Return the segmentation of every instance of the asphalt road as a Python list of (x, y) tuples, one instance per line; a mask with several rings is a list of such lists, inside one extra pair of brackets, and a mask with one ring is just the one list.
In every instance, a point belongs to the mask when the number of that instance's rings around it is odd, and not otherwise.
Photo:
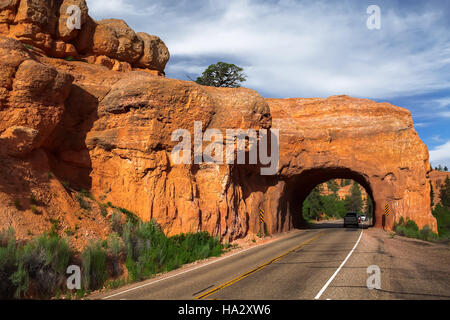
[(326, 283), (347, 256), (359, 237), (362, 230), (357, 228), (342, 228), (341, 223), (333, 223), (316, 229), (296, 231), (278, 240), (254, 247), (199, 268), (179, 274), (175, 273), (147, 282), (93, 297), (101, 299), (248, 299), (313, 299)]
[[(344, 299), (450, 299), (450, 289), (448, 260), (450, 250), (446, 247), (437, 247), (432, 250), (412, 241), (391, 237), (385, 232), (381, 230), (357, 228), (342, 228), (342, 221), (331, 223), (323, 223), (312, 229), (295, 231), (277, 240), (241, 251), (185, 270), (177, 271), (150, 280), (113, 291), (91, 296), (95, 299), (138, 300), (144, 299), (179, 300), (201, 299), (236, 300), (251, 300)], [(367, 268), (371, 265), (378, 265), (381, 270), (381, 290), (368, 290), (366, 283), (368, 277)], [(432, 252), (433, 257), (445, 263), (433, 262), (428, 265), (426, 261), (431, 261), (429, 257), (425, 257), (423, 266), (411, 260), (420, 253), (423, 249), (425, 254)], [(393, 248), (401, 250), (394, 255), (400, 255), (405, 250), (410, 252), (412, 258), (404, 261), (393, 256)]]

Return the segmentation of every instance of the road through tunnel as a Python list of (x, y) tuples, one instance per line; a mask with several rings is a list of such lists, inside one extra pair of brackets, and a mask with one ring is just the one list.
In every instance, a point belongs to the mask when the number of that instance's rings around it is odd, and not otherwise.
[[(373, 207), (373, 212), (376, 212), (377, 203), (373, 199), (373, 192), (369, 182), (367, 180), (363, 175), (347, 168), (319, 168), (308, 170), (292, 178), (287, 182), (286, 189), (289, 213), (292, 217), (292, 224), (294, 228), (303, 228), (307, 225), (302, 211), (304, 202), (315, 188), (317, 186), (336, 179), (354, 181), (362, 187), (363, 187), (372, 201)], [(374, 213), (372, 225), (378, 220), (382, 220), (382, 217), (377, 217)]]

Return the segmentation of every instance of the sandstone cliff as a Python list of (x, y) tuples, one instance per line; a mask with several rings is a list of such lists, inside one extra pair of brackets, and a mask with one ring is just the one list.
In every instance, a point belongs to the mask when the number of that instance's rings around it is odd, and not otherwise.
[[(133, 211), (144, 220), (155, 219), (168, 234), (205, 230), (227, 241), (259, 233), (259, 208), (265, 209), (267, 230), (271, 233), (284, 231), (302, 225), (301, 203), (315, 185), (336, 178), (355, 179), (375, 198), (375, 226), (391, 229), (395, 220), (402, 216), (416, 221), (420, 227), (428, 224), (436, 231), (436, 223), (430, 211), (430, 199), (428, 150), (415, 132), (409, 111), (389, 104), (341, 96), (324, 99), (264, 99), (254, 90), (203, 87), (192, 82), (168, 79), (161, 76), (170, 54), (160, 38), (134, 32), (124, 22), (116, 20), (92, 21), (82, 0), (46, 1), (9, 0), (0, 3), (0, 39), (0, 228), (14, 226), (20, 238), (28, 238), (47, 230), (58, 221), (60, 234), (74, 234), (74, 241), (80, 246), (92, 238), (105, 237), (111, 230), (108, 218), (113, 210), (102, 205), (107, 203)], [(208, 164), (174, 165), (170, 155), (176, 143), (171, 140), (172, 131), (181, 128), (193, 132), (193, 121), (202, 121), (203, 130), (213, 128), (223, 130), (230, 128), (280, 129), (280, 161), (277, 175), (261, 177), (258, 165), (218, 165)], [(69, 32), (64, 26), (64, 7), (74, 3), (82, 9), (82, 29)], [(82, 189), (90, 191), (95, 199), (77, 200)], [(392, 211), (388, 218), (383, 218), (384, 207), (387, 202)]]
[[(123, 20), (111, 19), (96, 21), (89, 17), (88, 10), (85, 0), (2, 0), (0, 4), (0, 34), (11, 37), (40, 50), (49, 56), (61, 58), (79, 59), (92, 63), (100, 64), (116, 71), (131, 71), (132, 68), (142, 69), (163, 73), (170, 56), (167, 47), (159, 37), (142, 33), (135, 33)], [(79, 12), (71, 9), (71, 6), (75, 6)], [(75, 25), (78, 20), (80, 25)]]

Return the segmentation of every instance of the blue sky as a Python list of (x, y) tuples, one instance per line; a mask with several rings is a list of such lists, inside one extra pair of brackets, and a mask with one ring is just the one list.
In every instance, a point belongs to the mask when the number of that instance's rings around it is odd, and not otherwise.
[[(409, 1), (389, 0), (384, 1), (344, 0), (339, 1), (249, 0), (87, 0), (91, 15), (94, 19), (113, 18), (123, 19), (136, 31), (141, 31), (160, 36), (167, 45), (171, 53), (171, 59), (166, 68), (167, 77), (180, 79), (195, 78), (210, 64), (219, 61), (234, 63), (244, 68), (248, 78), (245, 86), (256, 90), (265, 97), (283, 98), (294, 97), (324, 97), (341, 94), (389, 102), (411, 110), (416, 130), (429, 149), (432, 165), (450, 166), (450, 0)], [(368, 30), (366, 23), (369, 16), (366, 12), (368, 5), (378, 5), (381, 10), (381, 30)]]

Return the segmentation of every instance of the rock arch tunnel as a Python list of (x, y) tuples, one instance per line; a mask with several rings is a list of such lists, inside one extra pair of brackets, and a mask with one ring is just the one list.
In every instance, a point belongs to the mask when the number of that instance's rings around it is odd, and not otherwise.
[[(256, 91), (244, 88), (217, 88), (201, 86), (193, 82), (170, 79), (140, 70), (118, 72), (100, 65), (64, 60), (32, 54), (17, 40), (2, 36), (0, 40), (1, 68), (0, 80), (3, 97), (0, 101), (0, 156), (8, 166), (3, 172), (19, 172), (30, 181), (40, 181), (36, 190), (48, 198), (49, 208), (56, 215), (81, 209), (63, 186), (62, 182), (88, 190), (98, 199), (132, 211), (145, 221), (155, 219), (169, 235), (204, 230), (225, 240), (241, 238), (259, 232), (259, 208), (265, 208), (267, 227), (271, 233), (289, 230), (298, 224), (301, 202), (314, 185), (333, 177), (346, 177), (356, 180), (371, 193), (375, 206), (375, 226), (391, 229), (400, 217), (414, 220), (420, 228), (428, 225), (436, 232), (437, 225), (430, 208), (429, 155), (427, 147), (419, 138), (408, 110), (385, 103), (345, 96), (305, 99), (264, 99)], [(246, 166), (205, 164), (175, 165), (169, 157), (176, 143), (171, 138), (172, 133), (179, 128), (193, 132), (194, 122), (202, 122), (202, 129), (278, 129), (280, 133), (278, 170), (274, 176), (262, 176)], [(8, 182), (10, 174), (0, 178), (0, 218), (20, 225), (23, 215), (13, 204), (15, 198), (29, 194), (18, 181)], [(42, 180), (42, 172), (54, 172), (56, 179)], [(382, 218), (385, 204), (390, 206), (391, 211), (384, 224)], [(44, 226), (44, 217), (33, 217)], [(66, 221), (70, 225), (73, 218), (70, 214)], [(106, 227), (105, 217), (98, 217)], [(123, 66), (117, 59), (115, 65)]]
[[(200, 86), (192, 82), (169, 79), (140, 72), (116, 73), (97, 66), (81, 63), (68, 66), (55, 63), (60, 72), (69, 73), (67, 86), (72, 86), (71, 92), (61, 104), (62, 115), (55, 124), (54, 132), (45, 132), (50, 139), (42, 138), (43, 145), (29, 144), (30, 152), (39, 148), (45, 153), (58, 180), (89, 190), (98, 199), (132, 211), (145, 221), (155, 219), (169, 235), (204, 230), (226, 241), (257, 234), (259, 230), (259, 208), (265, 208), (267, 228), (270, 233), (286, 231), (297, 226), (301, 215), (301, 203), (314, 185), (332, 178), (349, 178), (357, 181), (371, 193), (375, 206), (375, 227), (393, 228), (394, 222), (401, 217), (412, 219), (421, 227), (428, 225), (436, 231), (437, 225), (430, 208), (430, 191), (428, 174), (430, 170), (428, 149), (415, 132), (410, 111), (385, 103), (378, 103), (368, 100), (339, 96), (322, 99), (264, 99), (255, 91), (243, 88), (216, 88)], [(180, 128), (193, 132), (194, 121), (201, 121), (204, 130), (211, 128), (222, 130), (230, 128), (280, 129), (278, 172), (272, 176), (263, 176), (248, 166), (204, 164), (174, 165), (170, 156), (176, 142), (171, 141), (171, 133)], [(74, 204), (67, 196), (67, 202), (55, 204), (55, 210), (63, 211)], [(387, 202), (391, 208), (391, 214), (382, 225), (383, 207)], [(61, 185), (58, 190), (65, 192)]]
[[(273, 118), (273, 128), (280, 129), (280, 163), (278, 181), (282, 183), (282, 196), (277, 200), (287, 203), (282, 205), (269, 198), (268, 212), (277, 212), (269, 229), (275, 233), (301, 224), (301, 207), (304, 200), (316, 185), (334, 178), (344, 178), (354, 180), (364, 187), (373, 200), (374, 208), (374, 226), (391, 230), (400, 217), (413, 220), (421, 227), (427, 225), (436, 231), (436, 222), (430, 211), (430, 189), (428, 181), (429, 164), (427, 147), (420, 139), (414, 129), (410, 113), (408, 110), (385, 103), (376, 103), (370, 100), (351, 98), (347, 96), (336, 96), (326, 99), (266, 99), (270, 107)], [(389, 216), (384, 216), (385, 204), (389, 205), (390, 212)]]
[[(292, 226), (295, 228), (300, 228), (305, 225), (303, 219), (302, 210), (303, 204), (310, 192), (318, 185), (333, 179), (349, 179), (355, 181), (365, 189), (369, 197), (373, 198), (373, 193), (369, 182), (364, 177), (364, 176), (347, 168), (318, 168), (314, 169), (308, 170), (299, 175), (295, 176), (288, 181), (286, 188), (286, 197), (288, 209), (292, 218)], [(377, 218), (374, 214), (373, 225), (384, 226), (382, 218)], [(373, 200), (373, 211), (376, 212), (377, 203)]]
[[(235, 89), (203, 87), (188, 82), (143, 77), (123, 80), (113, 86), (98, 108), (104, 114), (94, 124), (86, 139), (92, 164), (92, 189), (98, 194), (111, 190), (105, 197), (111, 202), (134, 211), (144, 220), (153, 219), (159, 222), (168, 234), (205, 230), (227, 241), (259, 233), (259, 209), (265, 208), (267, 229), (271, 233), (282, 232), (297, 227), (301, 218), (301, 202), (316, 184), (334, 178), (347, 178), (355, 180), (367, 190), (373, 199), (375, 227), (391, 229), (399, 218), (412, 219), (421, 227), (428, 225), (436, 231), (437, 225), (430, 208), (429, 170), (428, 151), (414, 129), (410, 111), (387, 103), (377, 103), (369, 100), (338, 96), (322, 99), (264, 99), (254, 91), (242, 88)], [(204, 127), (224, 130), (228, 128), (279, 128), (279, 164), (277, 173), (272, 176), (263, 176), (248, 166), (203, 164), (197, 165), (172, 165), (170, 158), (170, 133), (177, 128), (192, 130), (192, 120), (202, 120)], [(140, 100), (140, 109), (125, 108), (134, 98), (135, 92), (148, 92), (148, 97)], [(151, 125), (128, 127), (139, 119), (143, 124), (155, 114), (171, 121), (165, 122), (153, 120)], [(165, 107), (159, 110), (151, 106), (145, 109), (147, 99)], [(390, 205), (390, 216), (383, 218), (385, 203)], [(131, 84), (130, 95), (123, 89)], [(125, 110), (121, 114), (107, 110)], [(151, 137), (139, 141), (134, 137)]]

